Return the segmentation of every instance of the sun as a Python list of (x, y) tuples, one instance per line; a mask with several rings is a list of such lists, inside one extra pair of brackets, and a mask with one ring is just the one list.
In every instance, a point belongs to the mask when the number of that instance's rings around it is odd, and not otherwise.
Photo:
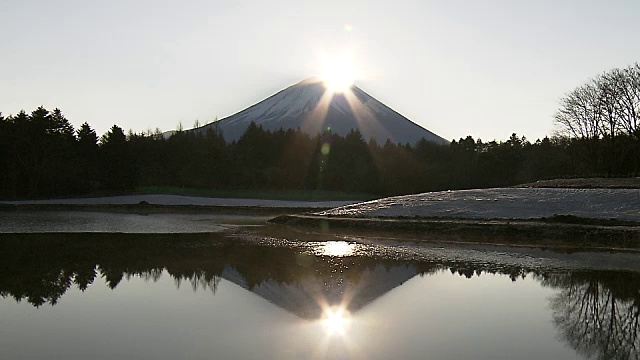
[(323, 69), (321, 76), (321, 79), (329, 92), (334, 93), (343, 93), (349, 91), (349, 90), (353, 84), (355, 76), (355, 68), (351, 59), (352, 58), (346, 57), (337, 57), (325, 59)]

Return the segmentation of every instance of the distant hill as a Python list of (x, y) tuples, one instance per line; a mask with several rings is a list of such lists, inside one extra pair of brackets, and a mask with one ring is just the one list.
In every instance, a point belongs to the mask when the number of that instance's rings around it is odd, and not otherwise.
[(429, 141), (447, 145), (449, 141), (416, 124), (385, 105), (354, 85), (345, 93), (329, 93), (323, 83), (314, 78), (310, 78), (288, 87), (258, 103), (230, 116), (193, 130), (203, 132), (211, 128), (222, 133), (227, 142), (238, 140), (252, 121), (266, 130), (276, 131), (280, 129), (299, 129), (313, 136), (328, 129), (344, 137), (351, 129), (358, 129), (366, 141), (373, 137), (378, 143), (383, 144), (389, 139), (395, 143), (406, 143), (415, 144), (423, 138)]

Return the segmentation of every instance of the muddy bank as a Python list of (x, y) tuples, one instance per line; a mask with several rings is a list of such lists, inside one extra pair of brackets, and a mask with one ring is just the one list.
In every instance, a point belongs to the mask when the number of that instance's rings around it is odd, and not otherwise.
[(183, 205), (208, 206), (271, 207), (304, 208), (332, 208), (346, 205), (358, 202), (354, 200), (338, 201), (311, 201), (289, 200), (278, 200), (254, 198), (219, 198), (162, 194), (142, 194), (140, 195), (129, 195), (82, 198), (45, 199), (35, 200), (0, 201), (0, 205), (7, 204), (21, 205), (32, 204), (42, 205), (46, 204), (53, 205), (59, 204), (88, 205), (133, 205), (142, 203), (160, 205)]
[(500, 244), (522, 246), (591, 249), (615, 249), (640, 250), (640, 223), (617, 221), (606, 222), (599, 219), (588, 219), (572, 218), (568, 219), (546, 218), (528, 220), (482, 219), (410, 218), (362, 218), (309, 215), (283, 215), (270, 220), (271, 223), (314, 229), (327, 232), (344, 230), (349, 231), (354, 230), (378, 233), (397, 233), (416, 241), (431, 241), (461, 243)]
[(258, 216), (275, 216), (285, 214), (296, 214), (330, 209), (319, 207), (280, 207), (258, 206), (233, 206), (211, 205), (174, 205), (152, 204), (141, 202), (137, 204), (0, 204), (0, 211), (75, 211), (98, 212), (108, 212), (142, 214), (224, 214)]

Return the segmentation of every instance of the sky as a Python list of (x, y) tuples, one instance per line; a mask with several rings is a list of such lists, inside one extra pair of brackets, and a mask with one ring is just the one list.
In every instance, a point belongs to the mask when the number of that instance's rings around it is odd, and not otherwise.
[(327, 59), (347, 56), (353, 60), (355, 85), (418, 124), (449, 140), (469, 136), (486, 140), (505, 140), (514, 132), (531, 140), (554, 134), (553, 116), (563, 95), (602, 72), (640, 62), (640, 1), (477, 1), (321, 1), (251, 1), (77, 0), (59, 1), (3, 0), (0, 13), (0, 111), (6, 116), (23, 110), (30, 112), (38, 106), (60, 109), (75, 127), (86, 121), (101, 135), (114, 124), (135, 132), (158, 128), (164, 131), (174, 129), (181, 123), (186, 128), (231, 115), (296, 82), (321, 73)]

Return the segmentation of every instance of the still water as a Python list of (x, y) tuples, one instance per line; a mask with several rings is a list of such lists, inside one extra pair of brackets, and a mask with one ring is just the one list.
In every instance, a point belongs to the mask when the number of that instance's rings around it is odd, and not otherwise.
[[(4, 234), (0, 235), (0, 359), (178, 359), (540, 359), (639, 359), (640, 272), (608, 265), (613, 257), (633, 263), (635, 255), (613, 254), (588, 254), (589, 261), (564, 262), (574, 254), (547, 255), (546, 260), (535, 255), (492, 249), (452, 249), (415, 245), (390, 255), (390, 245), (380, 246), (350, 241), (316, 242), (312, 241), (250, 240), (241, 236), (218, 233), (186, 234)], [(590, 261), (601, 256), (606, 261)]]

